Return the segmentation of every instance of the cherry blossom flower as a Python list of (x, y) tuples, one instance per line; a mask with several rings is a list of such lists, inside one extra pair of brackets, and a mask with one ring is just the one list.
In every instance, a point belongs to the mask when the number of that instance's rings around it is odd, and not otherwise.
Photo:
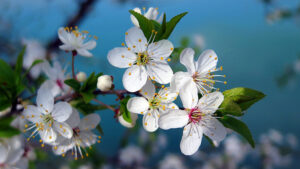
[(54, 61), (53, 63), (53, 67), (48, 63), (50, 62), (45, 62), (43, 66), (43, 70), (46, 75), (49, 78), (42, 84), (41, 88), (46, 89), (44, 90), (49, 90), (52, 92), (53, 96), (55, 96), (66, 93), (70, 88), (68, 88), (70, 87), (63, 82), (67, 79), (67, 78), (65, 74), (65, 70), (63, 69), (58, 61)]
[[(40, 142), (51, 143), (56, 141), (58, 133), (64, 137), (71, 138), (73, 134), (72, 129), (65, 121), (69, 118), (72, 112), (71, 106), (66, 102), (59, 102), (54, 105), (54, 98), (51, 92), (42, 88), (38, 90), (37, 95), (36, 102), (37, 106), (31, 105), (25, 106), (22, 118), (25, 118), (31, 122), (30, 125), (25, 124), (25, 131), (33, 130), (28, 140), (32, 137), (33, 139), (38, 133), (41, 138)], [(44, 145), (42, 143), (42, 148)]]
[(119, 154), (119, 158), (121, 165), (125, 166), (129, 166), (136, 165), (138, 166), (143, 163), (146, 159), (145, 155), (140, 148), (132, 145), (130, 145), (121, 150)]
[(131, 113), (135, 113), (143, 115), (143, 123), (144, 129), (148, 131), (149, 132), (153, 132), (157, 130), (159, 126), (158, 125), (158, 120), (161, 115), (162, 114), (166, 113), (169, 109), (178, 109), (177, 105), (172, 102), (177, 99), (178, 93), (172, 90), (171, 88), (167, 87), (162, 88), (158, 93), (155, 93), (155, 88), (151, 81), (149, 79), (146, 84), (142, 89), (140, 92), (141, 93), (143, 97), (134, 97), (129, 100), (127, 104), (127, 108)]
[(180, 156), (173, 154), (168, 154), (159, 164), (159, 169), (185, 169), (187, 168), (184, 163), (184, 161)]
[[(75, 55), (78, 54), (82, 56), (88, 57), (92, 57), (93, 55), (88, 51), (94, 49), (96, 46), (96, 41), (90, 38), (89, 33), (88, 31), (79, 31), (79, 30), (76, 26), (74, 29), (71, 27), (67, 27), (65, 28), (60, 28), (58, 31), (58, 36), (61, 41), (62, 41), (63, 45), (59, 46), (60, 49), (68, 52), (72, 52), (74, 56)], [(97, 37), (95, 35), (94, 37), (97, 41)]]
[(53, 144), (53, 149), (54, 153), (58, 155), (62, 155), (64, 157), (67, 152), (67, 151), (72, 150), (72, 156), (73, 154), (76, 161), (80, 155), (81, 158), (84, 158), (84, 152), (86, 153), (85, 155), (88, 156), (88, 153), (84, 151), (83, 153), (84, 148), (89, 147), (97, 142), (100, 143), (101, 136), (98, 136), (94, 134), (91, 130), (95, 129), (100, 122), (100, 116), (96, 114), (90, 114), (81, 119), (77, 110), (73, 108), (72, 114), (68, 120), (67, 119), (66, 123), (69, 124), (73, 131), (73, 133), (72, 137), (68, 138), (59, 137), (57, 141)]
[[(150, 7), (147, 11), (146, 13), (146, 8), (143, 8), (143, 14), (141, 9), (137, 7), (132, 10), (140, 14), (141, 14), (147, 18), (147, 19), (156, 21), (160, 23), (162, 21), (163, 17), (163, 15), (162, 15), (158, 18), (157, 18), (159, 13), (157, 8)], [(139, 23), (137, 19), (136, 20), (135, 16), (131, 15), (131, 20), (133, 24), (137, 27), (139, 27)]]
[[(26, 44), (26, 50), (24, 56), (23, 62), (23, 66), (25, 69), (29, 69), (35, 60), (44, 60), (45, 62), (46, 55), (46, 51), (44, 47), (37, 41), (35, 40), (31, 40), (23, 39), (22, 42), (25, 46)], [(37, 78), (40, 74), (42, 72), (43, 64), (41, 63), (36, 65), (30, 70), (30, 74), (33, 78)]]
[(7, 139), (0, 138), (0, 168), (3, 169), (13, 169), (11, 168), (26, 169), (28, 166), (28, 159), (24, 158), (22, 158), (24, 154), (24, 142), (21, 136), (14, 136), (14, 137)]
[(190, 48), (185, 48), (182, 52), (180, 56), (180, 63), (184, 65), (186, 67), (187, 71), (188, 72), (179, 72), (175, 73), (172, 79), (171, 86), (172, 86), (181, 92), (181, 89), (189, 87), (186, 91), (189, 92), (197, 92), (197, 91), (203, 95), (209, 93), (212, 89), (216, 89), (216, 88), (212, 86), (217, 82), (221, 82), (225, 84), (228, 82), (224, 82), (217, 80), (213, 79), (216, 77), (225, 77), (225, 75), (218, 75), (212, 74), (215, 72), (223, 69), (222, 67), (218, 68), (216, 68), (218, 58), (216, 54), (213, 50), (206, 50), (201, 54), (196, 62), (194, 60), (194, 54), (195, 54), (194, 50)]
[(198, 102), (197, 94), (191, 95), (191, 93), (183, 91), (183, 94), (181, 98), (185, 110), (171, 110), (161, 116), (159, 120), (159, 124), (160, 128), (165, 129), (179, 128), (184, 127), (182, 139), (180, 145), (181, 152), (186, 155), (192, 155), (197, 151), (201, 144), (203, 134), (204, 134), (213, 140), (219, 142), (223, 140), (226, 136), (226, 132), (225, 128), (213, 115), (223, 101), (224, 97), (222, 93), (218, 92), (214, 92), (209, 94), (204, 95)]
[[(127, 47), (118, 47), (113, 49), (109, 52), (107, 57), (109, 62), (115, 67), (124, 68), (128, 68), (125, 72), (123, 76), (123, 84), (125, 89), (131, 92), (135, 92), (139, 90), (144, 86), (146, 82), (148, 77), (161, 84), (166, 84), (170, 82), (173, 75), (173, 72), (166, 60), (171, 54), (173, 50), (173, 45), (170, 41), (166, 40), (161, 40), (157, 42), (151, 42), (147, 40), (142, 31), (142, 30), (134, 26), (125, 33), (125, 39)], [(152, 36), (153, 37), (157, 33), (153, 33)], [(121, 44), (124, 46), (126, 44)]]

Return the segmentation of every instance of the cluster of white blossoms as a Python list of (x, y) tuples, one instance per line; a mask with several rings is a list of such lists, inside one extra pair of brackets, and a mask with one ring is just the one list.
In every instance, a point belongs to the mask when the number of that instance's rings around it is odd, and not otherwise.
[[(182, 140), (180, 146), (182, 153), (186, 155), (192, 155), (197, 151), (201, 143), (203, 133), (215, 142), (220, 142), (225, 138), (226, 134), (225, 128), (216, 118), (214, 114), (224, 99), (224, 95), (213, 86), (217, 82), (227, 83), (215, 79), (215, 77), (225, 77), (225, 75), (215, 75), (214, 73), (223, 69), (222, 67), (217, 68), (218, 57), (213, 50), (205, 50), (199, 57), (197, 61), (194, 61), (194, 50), (190, 48), (184, 49), (180, 56), (180, 63), (186, 67), (187, 72), (178, 72), (174, 74), (167, 61), (170, 61), (170, 56), (174, 49), (173, 44), (168, 40), (162, 40), (155, 42), (154, 40), (157, 33), (153, 30), (149, 42), (140, 28), (135, 17), (131, 16), (133, 22), (135, 27), (129, 29), (125, 34), (125, 38), (126, 46), (123, 42), (122, 47), (118, 47), (111, 50), (107, 56), (109, 62), (114, 66), (120, 68), (127, 68), (123, 76), (123, 84), (125, 89), (130, 92), (139, 92), (141, 96), (131, 98), (127, 104), (127, 109), (132, 113), (143, 115), (143, 128), (149, 132), (154, 132), (159, 128), (166, 129), (179, 128), (184, 127)], [(144, 15), (147, 19), (155, 20), (158, 13), (155, 9), (150, 8), (148, 12)], [(179, 94), (184, 108), (179, 109), (177, 105), (173, 103)], [(136, 12), (141, 13), (139, 9), (135, 9)], [(198, 94), (203, 96), (198, 100)], [(170, 83), (169, 87), (164, 86)], [(159, 92), (155, 88), (160, 88)]]

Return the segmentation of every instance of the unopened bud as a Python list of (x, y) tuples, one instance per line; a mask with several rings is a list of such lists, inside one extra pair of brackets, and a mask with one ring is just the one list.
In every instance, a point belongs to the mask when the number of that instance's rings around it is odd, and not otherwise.
[(111, 90), (113, 87), (113, 80), (112, 76), (107, 75), (103, 75), (99, 77), (98, 76), (97, 88), (102, 91), (105, 92)]
[(123, 115), (119, 115), (118, 118), (118, 119), (121, 125), (123, 125), (125, 127), (129, 128), (133, 128), (135, 126), (137, 118), (138, 118), (138, 115), (134, 113), (131, 113), (131, 123), (130, 123), (123, 118)]
[(87, 77), (85, 72), (81, 72), (77, 73), (76, 77), (79, 82), (83, 82), (86, 81)]

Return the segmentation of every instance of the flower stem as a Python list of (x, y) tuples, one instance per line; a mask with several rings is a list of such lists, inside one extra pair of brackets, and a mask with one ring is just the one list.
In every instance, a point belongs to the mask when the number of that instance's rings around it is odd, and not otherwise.
[(116, 109), (111, 106), (108, 105), (97, 99), (93, 99), (93, 101), (97, 102), (98, 104), (102, 105), (111, 110), (115, 112), (116, 112)]
[(77, 54), (77, 52), (76, 51), (72, 51), (72, 73), (73, 79), (77, 80), (75, 73), (75, 69), (74, 71), (75, 67), (74, 69), (75, 65), (74, 63), (75, 61), (75, 57)]

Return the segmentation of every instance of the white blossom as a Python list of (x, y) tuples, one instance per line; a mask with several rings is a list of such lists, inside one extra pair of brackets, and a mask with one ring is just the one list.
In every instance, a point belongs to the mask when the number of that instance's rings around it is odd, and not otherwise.
[(218, 142), (222, 141), (226, 137), (226, 132), (225, 128), (213, 115), (223, 101), (224, 97), (222, 93), (218, 92), (215, 92), (204, 95), (198, 102), (198, 98), (197, 93), (193, 92), (194, 94), (187, 92), (183, 91), (181, 98), (185, 110), (171, 110), (161, 116), (159, 120), (159, 124), (160, 128), (165, 129), (179, 128), (184, 127), (182, 139), (180, 145), (181, 152), (186, 155), (193, 155), (197, 151), (201, 144), (203, 133), (211, 139)]
[[(93, 55), (88, 51), (94, 49), (96, 46), (96, 41), (89, 38), (88, 32), (86, 31), (79, 31), (77, 27), (73, 28), (69, 28), (67, 27), (65, 28), (60, 28), (58, 31), (58, 36), (61, 41), (63, 44), (64, 45), (59, 46), (60, 49), (68, 52), (72, 52), (74, 56), (74, 54), (78, 54), (82, 56), (88, 57), (92, 57)], [(93, 37), (96, 39), (97, 39), (97, 37)]]
[(178, 93), (171, 89), (172, 88), (166, 87), (162, 88), (158, 93), (155, 93), (155, 88), (153, 84), (149, 79), (146, 84), (141, 90), (140, 92), (143, 97), (134, 97), (129, 100), (127, 104), (127, 107), (130, 112), (143, 115), (143, 123), (144, 129), (148, 131), (149, 132), (153, 132), (157, 130), (159, 126), (158, 125), (158, 120), (161, 115), (165, 113), (170, 109), (178, 109), (177, 105), (172, 102), (177, 99)]
[(197, 61), (194, 61), (194, 54), (195, 54), (194, 50), (190, 48), (185, 48), (182, 52), (180, 56), (180, 63), (186, 66), (187, 72), (179, 72), (175, 73), (172, 79), (171, 85), (182, 93), (183, 88), (187, 92), (198, 92), (204, 95), (208, 93), (213, 89), (217, 88), (213, 87), (216, 82), (221, 82), (225, 84), (228, 82), (223, 82), (215, 79), (215, 77), (225, 77), (225, 75), (216, 75), (212, 73), (224, 69), (221, 67), (216, 69), (218, 58), (216, 54), (213, 50), (205, 50), (199, 57)]
[(172, 154), (170, 154), (165, 157), (164, 158), (159, 164), (159, 169), (186, 169), (187, 167), (185, 165), (183, 160), (180, 156)]
[[(137, 7), (132, 10), (140, 14), (141, 14), (147, 18), (147, 19), (156, 21), (160, 23), (162, 20), (163, 15), (161, 15), (158, 19), (158, 13), (159, 15), (158, 8), (156, 8), (150, 7), (147, 11), (147, 13), (145, 8), (144, 7), (141, 11), (141, 9)], [(131, 20), (133, 24), (137, 27), (139, 27), (139, 23), (137, 19), (136, 20), (135, 16), (131, 15)], [(142, 12), (143, 9), (143, 14)]]
[(120, 163), (125, 166), (130, 166), (135, 164), (136, 165), (142, 164), (146, 159), (145, 155), (140, 148), (132, 145), (125, 147), (124, 149), (120, 150), (119, 157)]
[[(33, 130), (30, 137), (28, 140), (32, 137), (34, 138), (38, 133), (41, 138), (40, 142), (51, 143), (55, 142), (59, 133), (62, 137), (71, 138), (73, 134), (72, 128), (65, 122), (70, 116), (72, 112), (71, 106), (66, 102), (59, 102), (54, 104), (54, 97), (50, 91), (40, 88), (37, 93), (36, 104), (38, 106), (31, 105), (25, 106), (22, 118), (25, 118), (31, 122), (31, 125), (25, 125), (26, 131)], [(44, 146), (44, 144), (41, 145)]]
[[(135, 92), (141, 89), (146, 83), (148, 77), (157, 82), (161, 84), (166, 84), (170, 82), (173, 75), (173, 72), (166, 60), (170, 60), (168, 58), (171, 54), (174, 49), (173, 45), (170, 41), (166, 40), (161, 40), (157, 42), (148, 41), (144, 35), (141, 29), (134, 27), (125, 32), (125, 39), (127, 47), (120, 47), (110, 50), (107, 57), (109, 62), (114, 66), (120, 68), (128, 68), (125, 72), (122, 79), (123, 83), (125, 89), (131, 92)], [(153, 40), (156, 34), (155, 31), (152, 35)], [(121, 44), (124, 46), (126, 44)]]

